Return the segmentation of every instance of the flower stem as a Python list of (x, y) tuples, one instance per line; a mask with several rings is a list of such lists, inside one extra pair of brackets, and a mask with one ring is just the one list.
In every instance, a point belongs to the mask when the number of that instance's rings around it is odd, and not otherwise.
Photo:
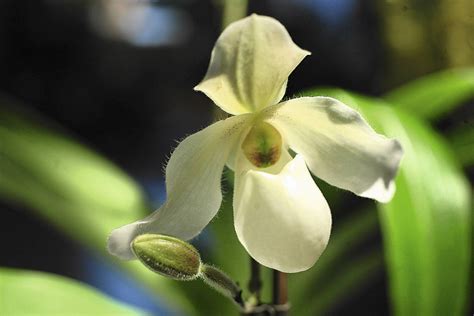
[(259, 305), (261, 302), (261, 294), (260, 294), (262, 286), (262, 282), (260, 272), (260, 264), (250, 257), (250, 264), (251, 274), (250, 279), (248, 284), (248, 288), (253, 297), (255, 301), (255, 305)]
[(247, 14), (248, 0), (223, 0), (222, 24), (222, 30), (231, 23), (240, 19), (244, 18)]
[(200, 276), (204, 281), (207, 284), (225, 296), (231, 299), (241, 310), (245, 310), (245, 305), (242, 296), (242, 291), (238, 284), (233, 281), (228, 275), (219, 269), (210, 265), (206, 264), (202, 264), (200, 270)]
[(289, 308), (288, 301), (288, 283), (287, 274), (273, 269), (273, 305), (275, 306), (276, 316), (287, 316)]

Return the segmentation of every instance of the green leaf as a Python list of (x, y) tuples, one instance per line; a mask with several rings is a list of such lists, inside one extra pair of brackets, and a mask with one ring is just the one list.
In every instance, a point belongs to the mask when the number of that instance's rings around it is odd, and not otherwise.
[(469, 186), (444, 139), (437, 135), (426, 125), (400, 110), (395, 116), (381, 115), (381, 120), (392, 120), (385, 125), (387, 133), (400, 139), (406, 148), (406, 152), (401, 173), (397, 180), (398, 192), (391, 204), (381, 207), (380, 211), (382, 227), (386, 237), (385, 241), (391, 276), (392, 294), (396, 299), (395, 310), (402, 315), (416, 314), (421, 315), (432, 315), (438, 313), (442, 315), (464, 315), (468, 293), (471, 250), (471, 214)]
[(384, 247), (389, 275), (391, 296), (395, 315), (461, 315), (465, 312), (469, 283), (471, 247), (471, 220), (470, 187), (445, 140), (428, 125), (410, 113), (389, 106), (383, 101), (348, 93), (338, 89), (322, 89), (311, 91), (312, 95), (327, 95), (337, 98), (361, 111), (375, 129), (384, 134), (396, 138), (402, 143), (405, 153), (396, 183), (398, 192), (389, 204), (378, 204), (384, 243)]
[(470, 98), (474, 97), (474, 69), (453, 69), (431, 74), (406, 84), (386, 94), (383, 99), (396, 106), (420, 117), (432, 120), (440, 118), (441, 116), (458, 106), (464, 101)]
[[(327, 248), (314, 267), (307, 271), (289, 276), (289, 294), (292, 305), (292, 312), (298, 315), (323, 315), (330, 314), (331, 310), (344, 298), (349, 297), (354, 286), (362, 287), (372, 280), (375, 273), (382, 271), (381, 251), (354, 259), (350, 254), (368, 240), (376, 234), (378, 226), (376, 207), (371, 207), (366, 209), (356, 211), (347, 218), (340, 222), (334, 221), (334, 230)], [(333, 203), (328, 202), (332, 208)]]
[(137, 261), (124, 262), (106, 253), (107, 237), (113, 229), (145, 216), (149, 208), (138, 185), (120, 169), (99, 155), (67, 136), (50, 122), (34, 113), (28, 113), (14, 102), (1, 97), (0, 102), (0, 198), (22, 205), (48, 221), (68, 236), (103, 255), (115, 263), (119, 264), (159, 295), (165, 298), (170, 307), (190, 313), (195, 310), (190, 299), (184, 296), (182, 288), (178, 282), (155, 275), (144, 267)]
[(133, 220), (145, 214), (145, 200), (139, 188), (130, 178), (114, 165), (85, 147), (45, 126), (52, 124), (37, 116), (9, 109), (4, 105), (12, 103), (0, 99), (0, 178), (0, 195), (7, 199), (21, 203), (40, 211), (41, 215), (53, 222), (75, 238), (90, 246), (100, 249), (104, 249), (106, 237), (113, 228)]
[(380, 251), (376, 250), (345, 262), (337, 273), (333, 274), (333, 278), (323, 287), (312, 292), (313, 297), (302, 311), (301, 313), (296, 313), (296, 315), (330, 315), (334, 314), (333, 310), (341, 300), (349, 298), (353, 295), (358, 293), (372, 282), (381, 274), (383, 266), (383, 257)]
[(138, 310), (115, 301), (89, 286), (80, 282), (64, 277), (47, 273), (5, 268), (0, 268), (0, 315), (73, 315), (144, 315), (145, 313)]
[(451, 146), (455, 152), (457, 158), (463, 166), (470, 166), (474, 165), (474, 130), (473, 126), (470, 125), (466, 126), (462, 126), (449, 133), (449, 138)]

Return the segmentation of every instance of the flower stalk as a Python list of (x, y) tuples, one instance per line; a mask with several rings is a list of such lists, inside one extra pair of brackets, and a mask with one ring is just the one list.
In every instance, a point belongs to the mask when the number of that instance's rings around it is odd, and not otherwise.
[(251, 301), (252, 305), (259, 305), (261, 302), (261, 290), (262, 286), (261, 273), (261, 265), (252, 258), (250, 257), (250, 279), (248, 285), (249, 292), (251, 293)]
[(235, 21), (239, 20), (243, 18), (247, 15), (248, 0), (223, 0), (222, 17), (222, 31), (231, 23)]
[(240, 287), (228, 276), (224, 272), (217, 268), (213, 266), (202, 263), (200, 271), (200, 276), (206, 284), (207, 284), (223, 295), (231, 299), (235, 303), (237, 304), (240, 309), (244, 309), (245, 305), (242, 296), (242, 291)]
[(288, 303), (288, 281), (287, 274), (273, 269), (273, 304), (275, 307), (276, 316), (288, 316), (288, 311), (290, 307)]

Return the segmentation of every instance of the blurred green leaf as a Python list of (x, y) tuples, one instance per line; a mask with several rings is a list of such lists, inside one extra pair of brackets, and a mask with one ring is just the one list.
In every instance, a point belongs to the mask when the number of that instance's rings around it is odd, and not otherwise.
[(311, 91), (311, 95), (326, 95), (335, 97), (361, 111), (375, 129), (390, 137), (395, 137), (402, 143), (405, 153), (397, 180), (397, 192), (393, 200), (388, 204), (378, 204), (390, 282), (390, 289), (395, 315), (462, 315), (465, 310), (469, 284), (471, 244), (470, 188), (457, 162), (445, 141), (427, 124), (401, 109), (394, 109), (382, 101), (349, 93), (339, 89), (319, 89)]
[(464, 101), (470, 98), (474, 97), (474, 69), (453, 69), (431, 74), (406, 84), (397, 89), (391, 91), (384, 96), (385, 100), (394, 105), (411, 113), (427, 119), (436, 119), (458, 106)]
[(301, 313), (296, 313), (296, 315), (329, 315), (333, 314), (332, 310), (338, 305), (337, 303), (349, 298), (353, 295), (358, 293), (372, 281), (374, 281), (383, 269), (383, 257), (380, 251), (377, 250), (357, 257), (349, 261), (346, 261), (337, 273), (333, 274), (333, 278), (321, 288), (312, 292), (312, 298), (308, 304), (303, 304)]
[(138, 310), (115, 301), (89, 286), (80, 282), (60, 276), (47, 273), (5, 268), (0, 268), (0, 315), (84, 315), (146, 315)]
[(463, 166), (470, 166), (474, 165), (474, 127), (469, 125), (460, 127), (449, 133), (450, 144), (456, 154), (457, 158)]
[[(355, 282), (359, 288), (364, 286), (373, 279), (375, 273), (380, 272), (383, 264), (381, 259), (380, 250), (378, 255), (374, 253), (354, 259), (351, 255), (358, 250), (361, 245), (375, 235), (378, 227), (377, 214), (375, 206), (355, 212), (340, 222), (334, 222), (334, 230), (327, 248), (314, 267), (307, 271), (289, 276), (289, 293), (293, 313), (303, 316), (308, 315), (326, 315), (343, 299), (350, 296)], [(367, 263), (364, 269), (359, 262)]]
[[(8, 101), (0, 100), (0, 177), (0, 195), (7, 199), (11, 199), (35, 209), (41, 209), (41, 215), (52, 221), (78, 240), (99, 249), (104, 249), (106, 238), (111, 229), (145, 215), (146, 202), (139, 188), (129, 177), (111, 163), (78, 143), (45, 126), (50, 124), (37, 116), (7, 109)], [(52, 207), (51, 203), (61, 204), (59, 208)]]
[(185, 310), (190, 313), (195, 310), (189, 299), (183, 295), (182, 286), (178, 282), (155, 275), (144, 267), (137, 261), (123, 262), (109, 255), (106, 251), (106, 240), (112, 229), (144, 217), (148, 208), (143, 194), (134, 181), (118, 168), (104, 158), (76, 142), (57, 127), (52, 128), (52, 123), (34, 113), (27, 112), (14, 102), (1, 97), (0, 102), (0, 197), (5, 200), (25, 206), (53, 224), (68, 236), (97, 251), (109, 259), (125, 268), (157, 294), (165, 298), (167, 303), (174, 308)]

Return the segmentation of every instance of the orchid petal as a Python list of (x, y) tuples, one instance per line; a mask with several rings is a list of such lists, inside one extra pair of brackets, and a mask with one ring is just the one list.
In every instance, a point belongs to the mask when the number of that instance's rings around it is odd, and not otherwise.
[(324, 250), (328, 242), (331, 228), (331, 216), (329, 206), (311, 176), (302, 157), (298, 155), (283, 167), (277, 175), (258, 170), (250, 170), (242, 174), (236, 173), (237, 178), (234, 200), (234, 225), (239, 240), (251, 256), (258, 262), (268, 267), (284, 272), (292, 273), (306, 270), (313, 266)]
[(240, 115), (216, 123), (188, 137), (181, 142), (173, 153), (166, 168), (166, 178), (167, 200), (162, 207), (146, 218), (114, 230), (108, 240), (108, 246), (109, 252), (123, 259), (133, 259), (134, 256), (130, 248), (130, 244), (136, 236), (147, 233), (156, 233), (173, 236), (185, 240), (193, 238), (208, 224), (218, 211), (222, 200), (221, 185), (221, 176), (224, 166), (233, 147), (237, 145), (240, 138), (240, 134), (245, 128), (249, 115)]
[(277, 128), (294, 151), (303, 155), (306, 162), (312, 173), (330, 184), (343, 189), (349, 190), (360, 196), (371, 198), (381, 202), (389, 202), (395, 191), (394, 179), (403, 153), (400, 143), (396, 140), (390, 139), (376, 133), (356, 111), (342, 103), (334, 99), (326, 97), (303, 97), (279, 104), (266, 110), (267, 120)]
[(309, 52), (301, 49), (294, 43), (283, 25), (273, 18), (253, 14), (248, 17), (233, 23), (228, 26), (218, 39), (213, 49), (207, 74), (203, 80), (195, 89), (204, 93), (226, 112), (235, 115), (250, 112), (254, 112), (264, 107), (278, 103), (284, 95), (287, 80), (289, 75)]

